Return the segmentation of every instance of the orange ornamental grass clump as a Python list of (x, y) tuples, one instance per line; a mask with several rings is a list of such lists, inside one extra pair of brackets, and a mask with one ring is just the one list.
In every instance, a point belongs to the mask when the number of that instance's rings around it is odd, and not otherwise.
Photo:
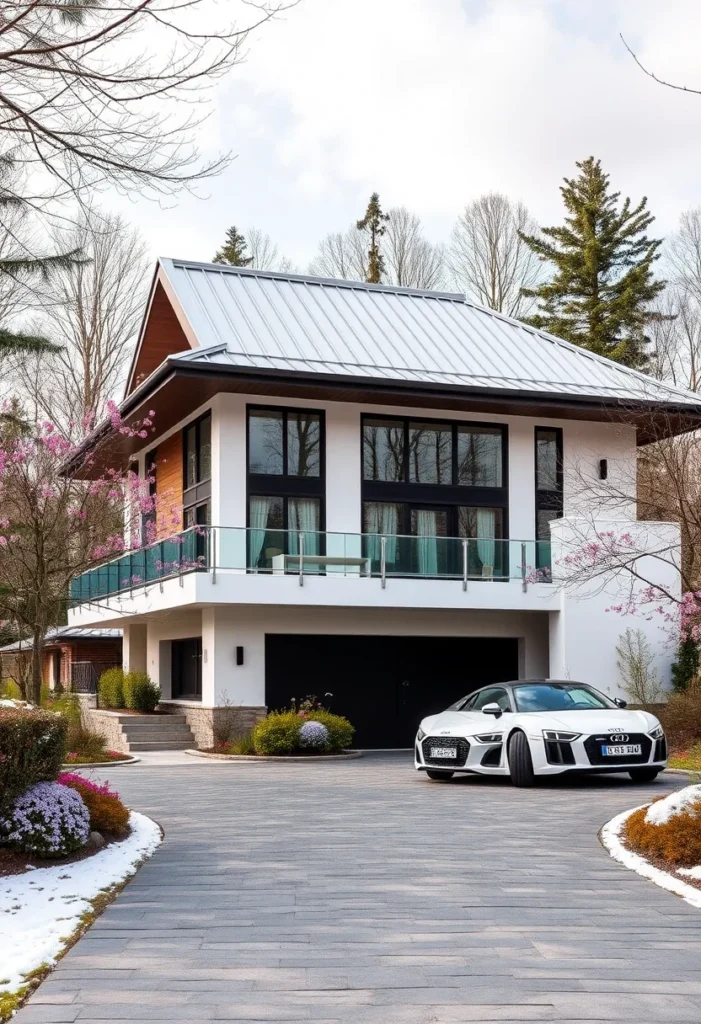
[(626, 821), (624, 835), (632, 849), (644, 856), (665, 860), (673, 866), (689, 868), (701, 865), (701, 786), (690, 786), (669, 796), (655, 801), (649, 806), (635, 811)]

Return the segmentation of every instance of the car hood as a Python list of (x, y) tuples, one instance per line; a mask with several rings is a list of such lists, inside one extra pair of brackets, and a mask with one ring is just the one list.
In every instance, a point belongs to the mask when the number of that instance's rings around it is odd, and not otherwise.
[(603, 709), (556, 712), (514, 713), (508, 712), (499, 717), (473, 712), (448, 711), (424, 719), (420, 724), (423, 731), (437, 736), (444, 735), (467, 736), (492, 732), (507, 731), (517, 723), (531, 732), (538, 732), (543, 729), (558, 729), (577, 733), (619, 732), (623, 733), (648, 732), (658, 726), (658, 720), (652, 715), (642, 711), (623, 709)]

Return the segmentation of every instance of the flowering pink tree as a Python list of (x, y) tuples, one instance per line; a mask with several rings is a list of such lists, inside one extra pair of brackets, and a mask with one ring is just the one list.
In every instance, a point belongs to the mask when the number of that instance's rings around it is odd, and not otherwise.
[[(60, 434), (53, 423), (48, 420), (26, 431), (21, 424), (6, 421), (0, 433), (0, 617), (13, 622), (20, 634), (32, 636), (32, 671), (24, 696), (35, 703), (39, 702), (42, 678), (43, 642), (47, 628), (63, 621), (72, 577), (140, 542), (141, 516), (154, 510), (155, 498), (149, 494), (149, 477), (139, 478), (136, 474), (112, 469), (91, 480), (79, 480), (62, 475), (62, 465), (76, 452), (75, 446)], [(114, 430), (148, 439), (152, 424), (152, 414), (135, 426), (126, 426), (113, 405), (109, 410)]]
[[(553, 568), (553, 577), (558, 585), (571, 589), (585, 588), (589, 593), (606, 591), (616, 595), (607, 610), (614, 614), (639, 616), (648, 621), (657, 620), (675, 642), (686, 637), (701, 641), (701, 593), (687, 575), (677, 546), (657, 536), (641, 520), (634, 530), (625, 528), (587, 529), (580, 542), (575, 541), (570, 551), (557, 561)], [(664, 580), (681, 575), (681, 593)]]

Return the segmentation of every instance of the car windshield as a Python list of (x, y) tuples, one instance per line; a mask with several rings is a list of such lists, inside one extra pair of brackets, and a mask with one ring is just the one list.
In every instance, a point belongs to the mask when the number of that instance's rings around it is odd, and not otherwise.
[(606, 697), (589, 687), (581, 684), (551, 683), (533, 683), (514, 687), (513, 692), (518, 712), (570, 711), (614, 708), (616, 705)]

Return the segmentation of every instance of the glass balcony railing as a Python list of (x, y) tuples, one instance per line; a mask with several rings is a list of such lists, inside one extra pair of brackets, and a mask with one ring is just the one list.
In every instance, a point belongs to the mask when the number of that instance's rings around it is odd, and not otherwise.
[(175, 536), (129, 553), (86, 572), (71, 582), (71, 597), (75, 604), (95, 600), (196, 571), (298, 575), (302, 584), (305, 576), (343, 576), (381, 579), (383, 587), (392, 578), (415, 579), (443, 579), (461, 581), (466, 588), (469, 581), (519, 581), (525, 588), (529, 583), (550, 581), (550, 542), (488, 538), (464, 538), (295, 531), (226, 527), (196, 527)]

